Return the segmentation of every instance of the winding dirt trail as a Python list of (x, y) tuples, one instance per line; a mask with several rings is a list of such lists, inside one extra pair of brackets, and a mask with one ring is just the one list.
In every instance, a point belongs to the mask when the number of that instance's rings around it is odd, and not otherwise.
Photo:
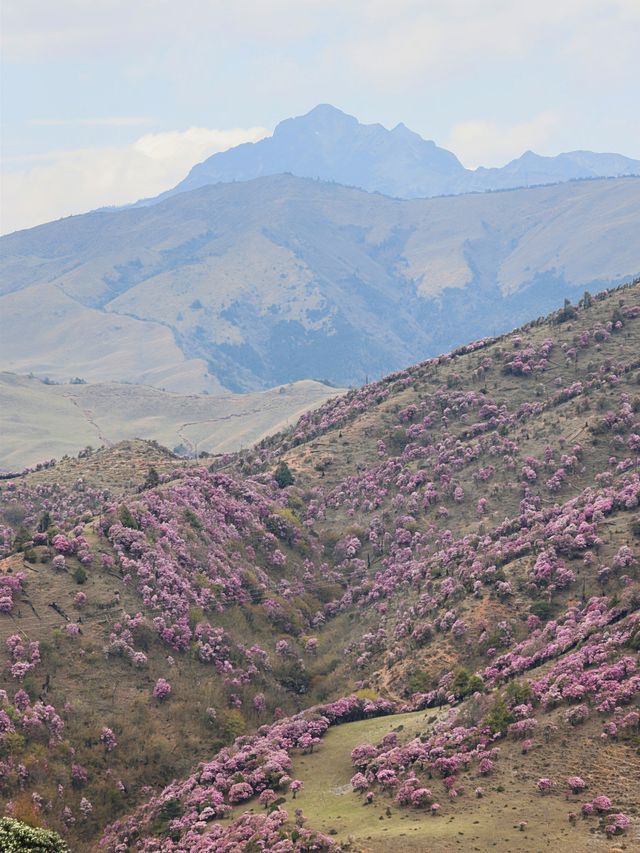
[(113, 442), (103, 433), (99, 424), (94, 420), (92, 411), (83, 407), (76, 396), (68, 392), (64, 392), (63, 396), (71, 402), (81, 413), (89, 425), (96, 431), (98, 438), (103, 445), (109, 447), (113, 446)]

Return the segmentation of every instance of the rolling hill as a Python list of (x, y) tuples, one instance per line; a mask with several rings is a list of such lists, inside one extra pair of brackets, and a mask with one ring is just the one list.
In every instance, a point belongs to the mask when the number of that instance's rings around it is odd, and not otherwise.
[(187, 395), (161, 391), (150, 386), (111, 383), (52, 385), (30, 377), (0, 372), (0, 472), (19, 471), (47, 459), (76, 454), (87, 446), (110, 446), (120, 441), (142, 436), (185, 454), (230, 452), (246, 447), (293, 422), (304, 412), (324, 402), (342, 391), (310, 380), (243, 395)]
[(640, 179), (634, 178), (570, 183), (524, 190), (405, 201), (293, 176), (276, 176), (185, 191), (150, 207), (89, 213), (1, 238), (0, 359), (5, 370), (67, 382), (76, 376), (89, 382), (134, 382), (182, 393), (258, 390), (302, 379), (327, 380), (342, 387), (359, 383), (484, 335), (500, 332), (591, 290), (624, 282), (640, 271)]

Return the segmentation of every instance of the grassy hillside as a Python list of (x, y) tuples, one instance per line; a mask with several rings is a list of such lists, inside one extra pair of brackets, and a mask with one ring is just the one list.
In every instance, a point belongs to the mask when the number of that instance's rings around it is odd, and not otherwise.
[[(637, 782), (640, 773), (638, 692), (640, 513), (640, 282), (565, 308), (502, 338), (482, 340), (331, 400), (287, 430), (208, 469), (172, 460), (154, 445), (132, 443), (27, 475), (2, 486), (0, 501), (6, 544), (0, 626), (10, 640), (2, 686), (7, 692), (2, 788), (11, 810), (64, 833), (74, 850), (94, 850), (102, 832), (106, 851), (251, 850), (290, 841), (289, 849), (358, 850), (603, 850), (640, 848)], [(103, 728), (112, 730), (118, 745), (111, 749)]]
[(583, 182), (498, 193), (403, 201), (336, 185), (279, 175), (242, 183), (210, 186), (178, 195), (150, 207), (89, 213), (4, 237), (0, 313), (0, 356), (5, 369), (68, 382), (76, 376), (91, 382), (136, 382), (183, 393), (256, 390), (301, 379), (326, 379), (343, 386), (359, 384), (484, 335), (507, 330), (515, 324), (558, 307), (566, 296), (576, 300), (584, 288), (601, 289), (640, 273), (637, 233), (640, 202), (639, 178)]
[(304, 412), (338, 394), (340, 390), (309, 380), (247, 395), (188, 395), (166, 392), (147, 386), (120, 385), (116, 383), (48, 385), (34, 378), (0, 372), (0, 431), (3, 437), (0, 453), (0, 471), (18, 471), (49, 458), (58, 458), (66, 454), (75, 454), (86, 446), (110, 446), (122, 440), (141, 436), (186, 453), (222, 453), (239, 450), (292, 423)]

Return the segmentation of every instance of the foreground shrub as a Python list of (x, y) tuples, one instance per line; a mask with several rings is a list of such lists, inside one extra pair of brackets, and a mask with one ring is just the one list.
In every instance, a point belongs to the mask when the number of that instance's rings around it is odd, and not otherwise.
[(0, 819), (0, 849), (5, 853), (57, 853), (69, 853), (69, 848), (56, 832), (43, 829), (31, 827), (13, 818), (5, 817)]

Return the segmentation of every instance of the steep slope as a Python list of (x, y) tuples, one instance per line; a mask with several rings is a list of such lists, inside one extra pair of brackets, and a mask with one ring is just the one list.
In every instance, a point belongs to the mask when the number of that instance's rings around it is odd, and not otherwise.
[(640, 161), (615, 154), (602, 154), (585, 151), (566, 152), (555, 157), (543, 157), (530, 152), (500, 168), (466, 170), (455, 155), (422, 138), (401, 123), (389, 131), (379, 124), (363, 125), (355, 118), (327, 104), (321, 104), (302, 116), (285, 120), (276, 127), (272, 136), (255, 143), (247, 143), (214, 155), (193, 167), (188, 176), (174, 188), (140, 204), (151, 204), (178, 193), (221, 182), (244, 181), (263, 176), (283, 173), (335, 182), (401, 198), (413, 198), (539, 185), (578, 179), (640, 174)]
[[(307, 378), (325, 379), (346, 387), (489, 333), (501, 331), (577, 296), (582, 289), (620, 282), (640, 271), (640, 180), (633, 178), (580, 183), (486, 195), (403, 201), (287, 175), (184, 192), (152, 207), (86, 214), (2, 238), (4, 295), (0, 299), (0, 358), (5, 369), (67, 381), (76, 375), (88, 381), (135, 381), (183, 391), (250, 390)], [(75, 317), (73, 334), (68, 331), (69, 316)]]
[[(79, 377), (94, 382), (131, 382), (151, 385), (171, 391), (198, 393), (223, 392), (217, 377), (211, 375), (204, 359), (185, 356), (169, 327), (149, 319), (124, 315), (114, 316), (77, 300), (55, 281), (50, 283), (46, 278), (26, 288), (5, 293), (0, 298), (0, 362), (3, 368), (19, 373), (33, 373), (41, 378), (66, 381)], [(63, 269), (80, 264), (67, 258), (63, 261)], [(12, 275), (4, 281), (11, 287), (16, 286)], [(29, 258), (13, 259), (19, 265), (24, 261), (28, 266)]]
[[(337, 398), (252, 450), (215, 462), (210, 470), (176, 462), (151, 445), (129, 444), (17, 478), (0, 490), (0, 511), (7, 529), (0, 628), (10, 637), (2, 685), (6, 691), (2, 791), (19, 812), (65, 833), (76, 850), (95, 849), (102, 824), (129, 813), (104, 832), (103, 851), (221, 852), (264, 848), (386, 851), (488, 847), (503, 851), (608, 850), (615, 834), (629, 850), (638, 847), (639, 617), (640, 281), (566, 308), (509, 336), (479, 341)], [(84, 567), (86, 600), (77, 600), (79, 568)], [(218, 746), (264, 723), (222, 751)]]

